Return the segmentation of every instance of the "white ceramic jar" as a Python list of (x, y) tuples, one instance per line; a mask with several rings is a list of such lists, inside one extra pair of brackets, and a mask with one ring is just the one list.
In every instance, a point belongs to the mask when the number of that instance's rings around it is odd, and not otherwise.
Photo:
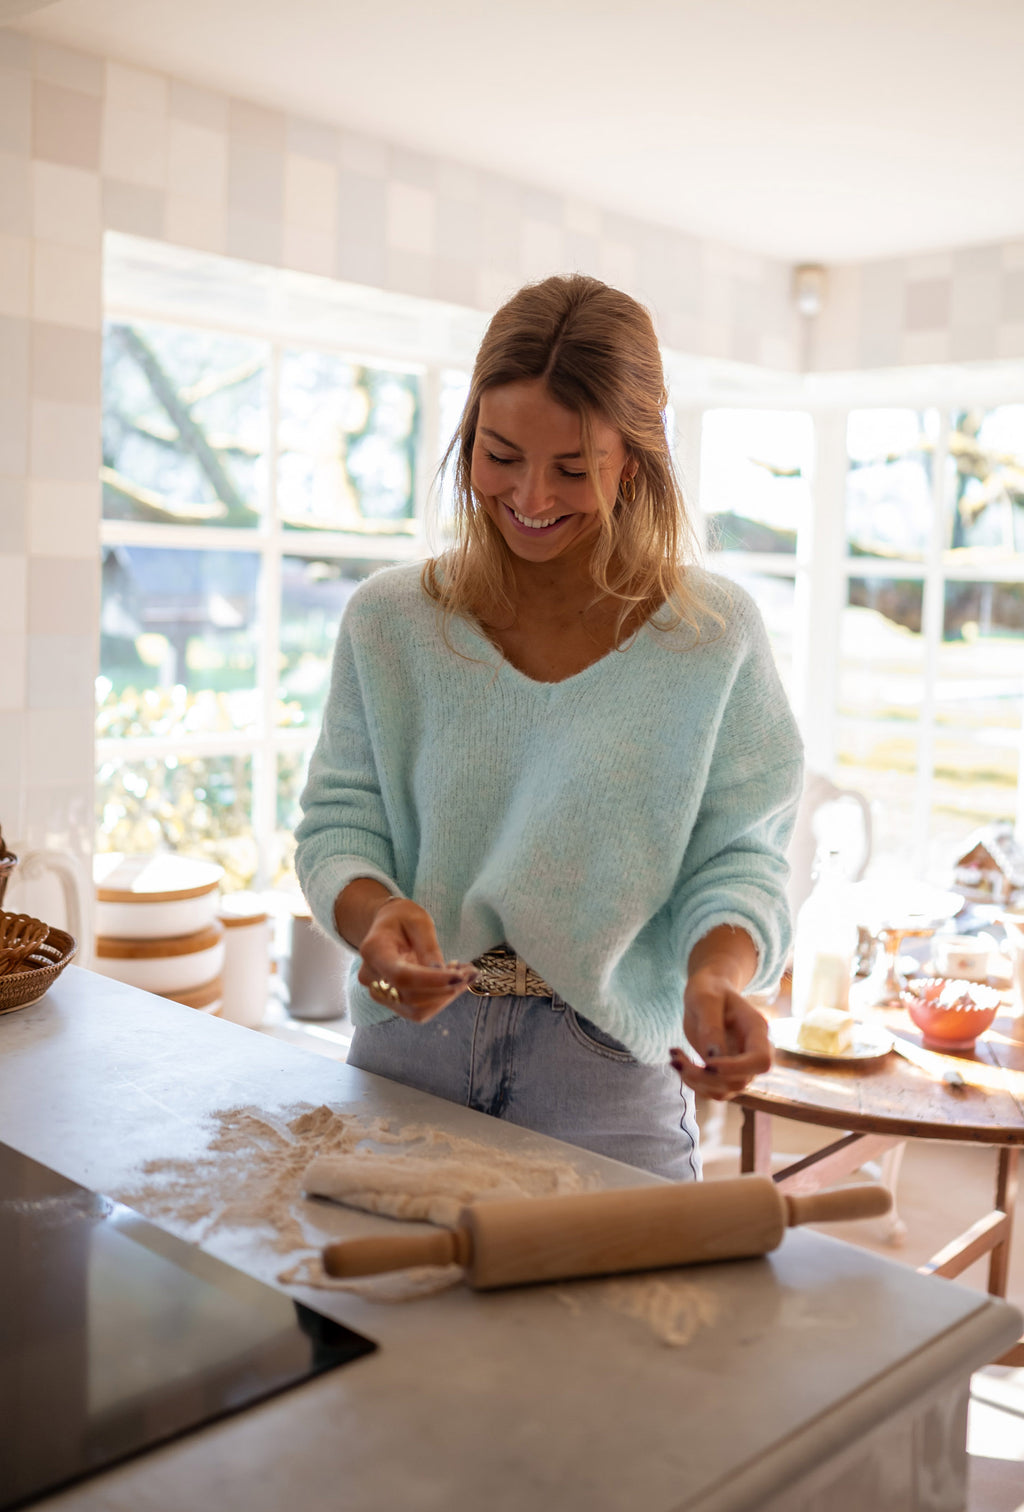
[(94, 969), (98, 972), (147, 991), (167, 996), (200, 988), (221, 974), (224, 962), (224, 931), (218, 920), (203, 929), (188, 935), (162, 939), (134, 939), (98, 937), (95, 943)]
[(219, 905), (219, 889), (224, 870), (217, 864), (170, 853), (134, 856), (113, 853), (96, 855), (94, 862), (94, 880), (96, 888), (96, 934), (106, 939), (141, 940), (188, 936), (196, 933), (216, 922)]
[(220, 1016), (233, 1022), (255, 1028), (262, 1022), (266, 1009), (269, 989), (271, 925), (267, 911), (254, 894), (232, 893), (221, 901), (219, 920), (225, 931), (224, 988)]

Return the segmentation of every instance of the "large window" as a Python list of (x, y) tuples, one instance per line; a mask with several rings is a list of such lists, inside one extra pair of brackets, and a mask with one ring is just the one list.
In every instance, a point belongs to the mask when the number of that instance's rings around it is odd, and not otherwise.
[(994, 821), (1012, 821), (1021, 813), (1018, 789), (1024, 741), (1024, 404), (957, 409), (936, 405), (819, 408), (815, 412), (730, 408), (702, 412), (700, 495), (713, 565), (751, 590), (765, 615), (777, 660), (808, 740), (811, 762), (870, 797), (875, 815), (875, 867), (893, 865), (938, 878), (946, 874), (976, 828)]
[(110, 315), (104, 329), (103, 526), (101, 666), (97, 687), (97, 848), (136, 851), (166, 846), (217, 859), (226, 869), (228, 886), (277, 885), (292, 877), (293, 833), (308, 758), (320, 724), (338, 621), (353, 589), (376, 568), (426, 554), (423, 514), (431, 477), (467, 389), (467, 373), (449, 363), (411, 360), (399, 350), (367, 356), (339, 344), (233, 332), (210, 321), (167, 319), (126, 309)]

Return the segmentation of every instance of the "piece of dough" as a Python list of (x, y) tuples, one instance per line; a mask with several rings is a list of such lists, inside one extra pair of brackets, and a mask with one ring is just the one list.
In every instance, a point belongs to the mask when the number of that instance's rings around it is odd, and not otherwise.
[(325, 1197), (348, 1206), (400, 1219), (425, 1220), (443, 1227), (454, 1228), (464, 1207), (474, 1202), (528, 1196), (528, 1190), (479, 1160), (440, 1160), (418, 1157), (355, 1153), (351, 1155), (321, 1157), (312, 1161), (303, 1174), (303, 1188), (310, 1195)]

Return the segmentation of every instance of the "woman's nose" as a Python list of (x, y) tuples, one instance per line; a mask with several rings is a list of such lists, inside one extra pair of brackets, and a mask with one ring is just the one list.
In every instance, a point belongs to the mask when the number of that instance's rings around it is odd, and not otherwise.
[(525, 515), (538, 516), (543, 515), (550, 497), (550, 489), (543, 470), (530, 469), (523, 474), (516, 492), (516, 508)]

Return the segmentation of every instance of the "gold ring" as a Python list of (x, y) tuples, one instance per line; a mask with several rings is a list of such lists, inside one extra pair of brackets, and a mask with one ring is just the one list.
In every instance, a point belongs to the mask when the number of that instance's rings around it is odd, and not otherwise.
[(396, 1002), (399, 1000), (399, 994), (397, 990), (394, 986), (383, 979), (377, 979), (370, 983), (371, 992), (375, 990), (387, 997)]

